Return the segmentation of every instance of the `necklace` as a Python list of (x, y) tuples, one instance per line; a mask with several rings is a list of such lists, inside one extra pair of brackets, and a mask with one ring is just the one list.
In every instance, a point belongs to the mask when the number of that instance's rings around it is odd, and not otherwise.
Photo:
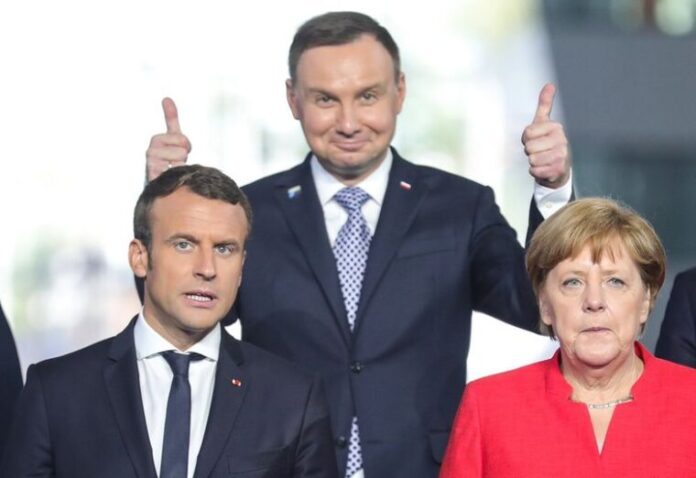
[(610, 408), (615, 406), (633, 401), (634, 397), (632, 395), (628, 395), (628, 396), (607, 402), (603, 403), (588, 403), (586, 404), (589, 409), (605, 409)]

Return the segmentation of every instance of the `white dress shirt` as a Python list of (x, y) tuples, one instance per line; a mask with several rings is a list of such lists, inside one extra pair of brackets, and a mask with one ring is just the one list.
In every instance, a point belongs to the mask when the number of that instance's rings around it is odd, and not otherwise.
[[(334, 195), (340, 190), (346, 186), (324, 169), (313, 154), (310, 164), (314, 182), (323, 211), (327, 231), (332, 248), (340, 229), (348, 218), (348, 214), (342, 206), (334, 199)], [(391, 149), (389, 149), (384, 160), (376, 170), (361, 182), (355, 185), (369, 194), (370, 198), (362, 207), (362, 211), (372, 235), (374, 235), (388, 184), (389, 175), (393, 160)], [(561, 188), (553, 189), (542, 186), (534, 181), (534, 201), (545, 220), (569, 202), (572, 192), (572, 170), (571, 168), (569, 179)]]
[[(348, 219), (348, 213), (334, 198), (335, 194), (346, 186), (324, 169), (315, 156), (312, 156), (310, 164), (314, 182), (323, 211), (326, 226), (330, 242), (333, 247), (339, 231)], [(388, 183), (389, 174), (393, 160), (391, 150), (388, 150), (387, 155), (377, 169), (361, 182), (355, 186), (364, 190), (370, 197), (362, 206), (362, 211), (372, 236), (375, 232)]]
[(569, 178), (566, 184), (557, 189), (553, 189), (539, 185), (535, 180), (534, 187), (534, 198), (538, 209), (545, 220), (569, 202), (572, 194), (572, 168), (569, 173)]
[[(150, 444), (152, 449), (154, 463), (158, 477), (160, 470), (167, 405), (173, 374), (170, 366), (162, 356), (161, 352), (177, 349), (154, 330), (147, 322), (141, 312), (134, 327), (134, 339), (142, 401)], [(187, 478), (193, 478), (198, 455), (204, 436), (214, 388), (214, 381), (221, 339), (221, 332), (219, 324), (211, 330), (205, 337), (184, 353), (194, 352), (203, 355), (204, 359), (191, 362), (189, 370), (189, 381), (191, 389), (191, 411), (188, 468)]]

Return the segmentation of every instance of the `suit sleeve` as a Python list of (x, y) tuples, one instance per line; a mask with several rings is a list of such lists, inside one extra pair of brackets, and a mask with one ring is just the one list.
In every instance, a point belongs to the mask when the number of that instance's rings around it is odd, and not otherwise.
[(691, 271), (677, 275), (666, 309), (656, 348), (656, 356), (668, 360), (691, 367), (696, 369), (696, 318), (693, 301), (696, 296), (696, 268)]
[(481, 427), (474, 383), (467, 386), (454, 421), (449, 441), (441, 469), (439, 478), (474, 478), (483, 476), (483, 464), (482, 453), (483, 449)]
[(514, 230), (510, 227), (501, 214), (495, 202), (491, 188), (484, 188), (478, 199), (472, 234), (472, 247), (470, 252), (472, 261), (471, 274), (473, 308), (515, 326), (534, 332), (539, 333), (538, 323), (539, 317), (537, 302), (527, 275), (524, 263), (524, 252), (518, 241)]
[(17, 352), (11, 330), (8, 323), (0, 306), (0, 459), (2, 456), (17, 400), (22, 387), (22, 377)]
[(18, 478), (29, 477), (33, 478), (54, 477), (52, 453), (44, 395), (37, 368), (34, 364), (28, 369), (26, 385), (19, 398), (18, 407), (10, 432), (2, 464), (0, 468), (0, 476)]
[(310, 390), (304, 414), (301, 434), (296, 452), (293, 478), (338, 478), (338, 470), (327, 405), (320, 381), (317, 377), (314, 381)]
[(543, 216), (539, 210), (534, 197), (532, 197), (529, 213), (528, 220), (528, 226), (527, 233), (525, 241), (525, 247), (528, 247), (532, 237), (536, 230), (539, 226), (544, 220)]

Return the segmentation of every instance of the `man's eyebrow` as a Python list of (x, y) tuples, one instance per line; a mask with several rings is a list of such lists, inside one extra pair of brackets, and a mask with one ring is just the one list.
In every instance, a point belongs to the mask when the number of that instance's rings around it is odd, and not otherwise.
[(175, 233), (173, 234), (167, 238), (166, 242), (173, 242), (177, 240), (185, 240), (194, 244), (198, 244), (199, 240), (193, 236), (189, 234), (183, 233)]
[(219, 246), (231, 246), (240, 247), (240, 243), (238, 240), (234, 239), (227, 239), (229, 240), (225, 240), (219, 241), (214, 244), (216, 247)]
[(311, 94), (319, 94), (327, 96), (333, 98), (335, 97), (335, 95), (321, 88), (317, 87), (308, 87), (307, 91)]

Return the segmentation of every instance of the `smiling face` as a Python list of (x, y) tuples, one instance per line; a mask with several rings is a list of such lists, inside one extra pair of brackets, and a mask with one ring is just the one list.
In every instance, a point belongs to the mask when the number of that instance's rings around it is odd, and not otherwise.
[(595, 368), (606, 366), (616, 360), (626, 359), (633, 351), (633, 345), (648, 317), (651, 299), (650, 292), (641, 279), (639, 270), (621, 243), (616, 239), (597, 262), (593, 262), (590, 247), (585, 246), (577, 256), (560, 262), (550, 271), (539, 293), (539, 299), (542, 322), (552, 327), (560, 343), (563, 360)]
[(378, 167), (384, 159), (395, 132), (396, 119), (401, 110), (405, 94), (405, 80), (402, 73), (395, 79), (394, 62), (385, 47), (370, 35), (362, 35), (357, 40), (342, 45), (313, 47), (302, 53), (298, 62), (296, 79), (287, 81), (287, 98), (294, 117), (300, 121), (308, 144), (324, 168), (338, 179), (348, 185), (355, 184), (366, 177)]
[(221, 200), (209, 199), (194, 193), (183, 186), (167, 196), (156, 198), (150, 212), (152, 236), (150, 254), (140, 240), (135, 239), (131, 242), (129, 253), (131, 267), (137, 276), (145, 278), (144, 315), (149, 324), (162, 336), (183, 351), (206, 335), (227, 314), (234, 302), (241, 279), (244, 256), (244, 245), (248, 230), (247, 220), (243, 208)]

